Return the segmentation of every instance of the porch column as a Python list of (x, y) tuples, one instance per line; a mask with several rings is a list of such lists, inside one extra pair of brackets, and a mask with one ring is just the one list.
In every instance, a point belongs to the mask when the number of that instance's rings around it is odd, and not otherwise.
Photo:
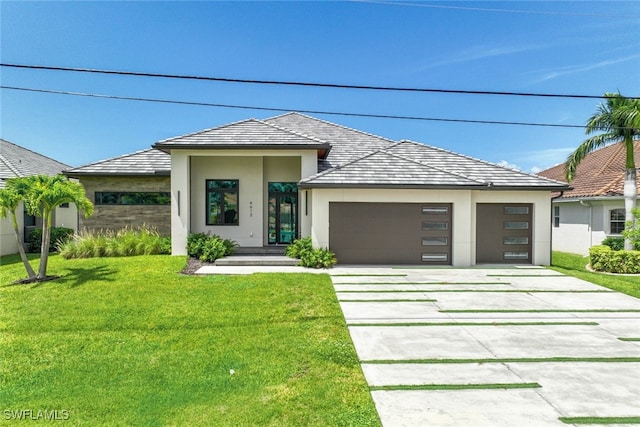
[(187, 238), (190, 228), (190, 199), (189, 176), (190, 170), (189, 166), (190, 156), (177, 150), (172, 150), (171, 155), (171, 226), (172, 248), (172, 255), (186, 255)]

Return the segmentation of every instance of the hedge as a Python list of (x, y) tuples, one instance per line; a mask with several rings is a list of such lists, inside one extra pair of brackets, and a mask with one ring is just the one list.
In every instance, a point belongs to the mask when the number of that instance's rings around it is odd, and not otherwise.
[(608, 246), (601, 245), (592, 247), (589, 252), (591, 266), (594, 270), (613, 273), (618, 273), (635, 274), (640, 273), (640, 251), (635, 251), (613, 250)]

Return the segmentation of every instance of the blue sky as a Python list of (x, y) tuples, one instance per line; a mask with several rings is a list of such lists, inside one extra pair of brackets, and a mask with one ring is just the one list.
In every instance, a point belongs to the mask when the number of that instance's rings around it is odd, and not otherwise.
[[(7, 63), (250, 79), (449, 89), (598, 95), (618, 91), (627, 96), (640, 96), (640, 1), (575, 2), (510, 1), (496, 2), (383, 2), (379, 1), (321, 2), (26, 2), (0, 1), (1, 61)], [(461, 119), (582, 125), (597, 108), (599, 100), (385, 92), (360, 90), (272, 86), (86, 74), (0, 67), (1, 85), (63, 91), (277, 108)], [(264, 118), (279, 114), (253, 110), (201, 107), (44, 94), (2, 89), (0, 93), (0, 137), (74, 166), (148, 148), (159, 140), (252, 117)], [(317, 117), (393, 139), (411, 139), (493, 162), (513, 165), (529, 172), (559, 164), (585, 137), (583, 129), (451, 123), (316, 115)]]

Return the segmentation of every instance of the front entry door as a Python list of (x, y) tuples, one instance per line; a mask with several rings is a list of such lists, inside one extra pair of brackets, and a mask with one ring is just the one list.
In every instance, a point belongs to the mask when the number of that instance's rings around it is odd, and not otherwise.
[(291, 183), (271, 182), (269, 185), (268, 210), (268, 244), (288, 244), (298, 237), (298, 191), (296, 183)]

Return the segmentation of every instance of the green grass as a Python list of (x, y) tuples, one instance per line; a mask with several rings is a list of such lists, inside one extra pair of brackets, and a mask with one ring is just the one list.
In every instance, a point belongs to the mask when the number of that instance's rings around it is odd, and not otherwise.
[(640, 424), (640, 416), (626, 417), (594, 417), (588, 416), (586, 417), (559, 417), (559, 420), (567, 424), (632, 424)]
[(534, 388), (539, 388), (542, 386), (537, 383), (490, 383), (486, 384), (436, 384), (414, 385), (400, 385), (378, 386), (369, 387), (371, 391), (400, 391), (423, 390), (464, 390), (487, 389), (511, 389)]
[[(573, 325), (586, 326), (595, 326), (600, 325), (596, 322), (547, 322), (541, 321), (543, 322), (412, 322), (390, 323), (348, 323), (348, 327), (391, 327), (408, 326), (410, 327), (417, 326), (435, 327), (440, 326), (569, 326)], [(618, 338), (619, 340), (626, 341), (640, 341), (640, 339), (628, 338)]]
[(50, 258), (49, 273), (61, 276), (59, 280), (30, 285), (11, 285), (25, 273), (17, 257), (2, 257), (0, 273), (0, 410), (48, 410), (69, 411), (68, 425), (317, 425), (379, 425), (378, 417), (328, 276), (311, 274), (259, 274), (248, 276), (182, 276), (176, 273), (186, 264), (183, 257), (151, 256), (65, 260), (56, 254)]
[(640, 337), (619, 337), (618, 339), (621, 341), (636, 342), (636, 341), (640, 342)]
[(546, 363), (544, 362), (559, 363), (566, 362), (573, 363), (577, 362), (600, 363), (635, 363), (640, 362), (640, 357), (567, 357), (562, 356), (558, 357), (521, 358), (489, 358), (467, 359), (409, 359), (405, 360), (391, 359), (387, 359), (361, 360), (361, 363), (372, 364), (460, 364), (475, 363), (479, 364), (488, 363)]
[(595, 284), (609, 288), (635, 297), (640, 299), (640, 275), (630, 276), (604, 274), (602, 273), (594, 273), (587, 271), (585, 267), (589, 262), (589, 257), (583, 257), (579, 255), (557, 252), (553, 252), (551, 268), (559, 272), (585, 280)]

